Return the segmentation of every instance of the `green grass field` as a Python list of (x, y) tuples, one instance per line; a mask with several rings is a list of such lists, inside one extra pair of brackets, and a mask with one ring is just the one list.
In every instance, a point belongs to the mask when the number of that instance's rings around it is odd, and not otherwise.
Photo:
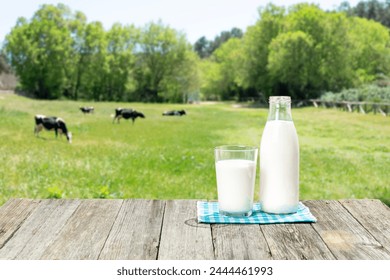
[[(267, 114), (267, 109), (251, 108), (238, 108), (228, 104), (181, 105), (177, 104), (105, 103), (62, 101), (37, 101), (10, 94), (1, 94), (0, 99), (0, 205), (12, 197), (46, 198), (130, 198), (167, 199), (217, 199), (213, 147), (222, 144), (236, 144), (259, 145)], [(300, 199), (378, 198), (390, 206), (390, 119), (379, 115), (364, 115), (328, 109), (305, 108), (293, 110), (293, 116), (300, 140)], [(53, 132), (42, 131), (40, 137), (34, 137), (34, 114), (54, 115), (64, 118), (73, 136), (73, 144), (68, 144), (65, 137), (56, 139)], [(146, 119), (136, 119), (134, 126), (130, 121), (122, 120), (120, 124), (112, 124), (112, 116), (116, 107), (130, 107), (145, 113)], [(162, 117), (162, 111), (182, 108), (188, 112), (186, 117)], [(78, 108), (86, 105), (95, 107), (95, 114), (84, 116)], [(255, 199), (258, 199), (259, 186), (257, 181)]]

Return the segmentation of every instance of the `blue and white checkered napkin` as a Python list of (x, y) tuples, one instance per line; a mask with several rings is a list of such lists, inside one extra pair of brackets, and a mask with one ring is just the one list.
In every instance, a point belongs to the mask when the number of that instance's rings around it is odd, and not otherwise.
[(231, 217), (219, 214), (218, 202), (197, 201), (197, 210), (198, 222), (207, 223), (213, 223), (256, 224), (262, 224), (285, 223), (308, 222), (317, 222), (316, 218), (312, 215), (308, 207), (303, 204), (304, 203), (299, 203), (298, 211), (296, 213), (288, 214), (272, 214), (266, 213), (261, 211), (261, 207), (259, 203), (254, 203), (253, 210), (253, 214), (248, 217)]

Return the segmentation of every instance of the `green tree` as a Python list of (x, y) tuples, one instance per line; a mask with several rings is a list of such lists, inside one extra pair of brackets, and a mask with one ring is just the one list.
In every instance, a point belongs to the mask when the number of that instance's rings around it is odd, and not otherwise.
[(363, 18), (375, 20), (385, 26), (390, 27), (390, 0), (383, 1), (371, 0), (369, 1), (360, 1), (356, 6), (352, 7), (350, 6), (349, 2), (342, 2), (337, 10), (345, 12), (350, 16), (355, 16)]
[(114, 24), (107, 34), (107, 53), (106, 60), (108, 68), (105, 79), (106, 100), (113, 100), (117, 101), (124, 100), (128, 100), (128, 93), (132, 88), (134, 84), (132, 74), (135, 64), (135, 54), (134, 56), (135, 47), (138, 41), (139, 33), (137, 29), (133, 26), (126, 26), (124, 27), (119, 24)]
[(351, 62), (355, 75), (354, 77), (357, 82), (357, 85), (369, 82), (375, 80), (378, 74), (384, 74), (388, 75), (390, 70), (389, 66), (390, 52), (389, 46), (390, 40), (388, 29), (376, 22), (356, 17), (350, 18), (350, 28), (349, 37), (351, 49), (349, 50), (354, 58)]
[(298, 4), (289, 8), (286, 15), (283, 9), (270, 5), (260, 11), (260, 17), (256, 24), (248, 29), (244, 37), (244, 76), (243, 83), (246, 88), (252, 87), (261, 92), (266, 96), (273, 95), (290, 94), (296, 99), (304, 99), (318, 97), (325, 91), (336, 91), (372, 81), (379, 75), (389, 75), (389, 34), (387, 29), (378, 23), (355, 17), (347, 17), (344, 13), (324, 12), (317, 5)]
[(314, 41), (311, 36), (301, 31), (282, 33), (272, 41), (270, 45), (269, 63), (268, 66), (269, 74), (274, 86), (274, 92), (279, 95), (283, 95), (288, 92), (294, 99), (301, 98), (304, 93), (312, 83), (312, 73), (314, 69), (311, 59), (314, 57)]
[(104, 85), (106, 80), (106, 76), (109, 70), (107, 63), (107, 38), (105, 30), (100, 22), (93, 22), (86, 25), (82, 35), (78, 56), (76, 60), (78, 69), (77, 84), (80, 84), (81, 97), (87, 99), (92, 99), (97, 101), (106, 99), (106, 90)]
[(273, 39), (283, 32), (283, 24), (286, 12), (284, 8), (270, 4), (263, 8), (259, 9), (259, 19), (255, 25), (249, 27), (243, 38), (244, 46), (244, 65), (243, 63), (244, 77), (243, 82), (245, 87), (255, 89), (255, 91), (270, 94), (272, 91), (272, 85), (270, 82), (268, 68), (269, 45)]
[(172, 75), (167, 76), (164, 80), (164, 86), (165, 90), (163, 96), (165, 102), (185, 103), (189, 101), (189, 97), (195, 94), (196, 95), (199, 90), (200, 85), (199, 62), (199, 58), (195, 52), (188, 50), (185, 54), (182, 63), (177, 66), (177, 68)]
[(326, 90), (337, 91), (353, 85), (354, 81), (353, 72), (354, 72), (352, 62), (356, 59), (351, 51), (351, 43), (349, 38), (350, 26), (349, 20), (343, 13), (327, 13), (324, 22), (324, 36), (322, 41), (318, 47), (319, 53), (319, 64), (320, 70), (318, 79), (315, 84), (315, 89), (317, 93), (314, 97), (316, 97), (324, 91)]
[(221, 94), (219, 85), (222, 78), (220, 69), (220, 65), (216, 62), (210, 59), (202, 59), (199, 65), (200, 70), (200, 74), (201, 86), (200, 85), (201, 98), (205, 100), (221, 100)]
[(80, 12), (76, 12), (74, 18), (69, 21), (67, 28), (69, 29), (71, 38), (72, 38), (70, 54), (69, 55), (69, 62), (68, 66), (64, 68), (66, 78), (68, 82), (63, 94), (65, 97), (70, 98), (77, 100), (79, 96), (79, 92), (81, 85), (81, 78), (83, 74), (85, 68), (84, 67), (85, 63), (84, 58), (84, 46), (85, 42), (84, 39), (84, 35), (86, 24), (86, 16)]
[(236, 28), (233, 28), (229, 31), (223, 31), (218, 35), (214, 38), (214, 40), (209, 43), (208, 53), (210, 55), (224, 43), (228, 41), (229, 39), (234, 38), (241, 38), (243, 37), (243, 33), (241, 29), (234, 27)]
[(243, 32), (240, 28), (235, 27), (228, 31), (222, 31), (219, 35), (215, 36), (214, 40), (209, 41), (204, 36), (200, 38), (195, 42), (194, 47), (195, 52), (197, 52), (200, 58), (205, 58), (211, 56), (211, 54), (223, 44), (232, 38), (242, 38), (243, 36)]
[(69, 81), (66, 74), (67, 68), (71, 67), (72, 41), (70, 25), (74, 18), (70, 11), (66, 6), (60, 4), (56, 6), (50, 5), (43, 5), (34, 15), (29, 23), (25, 18), (18, 18), (17, 24), (6, 38), (5, 48), (11, 60), (11, 64), (19, 77), (23, 90), (27, 91), (34, 94), (40, 98), (59, 98), (68, 87)]
[[(301, 85), (301, 90), (297, 91), (297, 87), (292, 80), (288, 88), (294, 88), (294, 94), (301, 99), (305, 99), (318, 96), (324, 90), (337, 90), (351, 84), (350, 57), (348, 53), (349, 42), (347, 37), (349, 26), (347, 19), (343, 14), (331, 13), (323, 12), (317, 5), (301, 4), (290, 7), (289, 14), (285, 20), (285, 32), (303, 32), (310, 41), (310, 45), (309, 58), (305, 53), (301, 53), (302, 57), (305, 61), (301, 68), (301, 71), (295, 72), (296, 80), (307, 81)], [(289, 61), (286, 59), (286, 69), (290, 68)], [(307, 73), (311, 74), (307, 78)]]
[(218, 82), (213, 86), (217, 88), (221, 99), (232, 99), (241, 100), (245, 99), (245, 92), (242, 86), (242, 64), (243, 58), (242, 39), (236, 38), (232, 38), (224, 43), (213, 53), (212, 58), (218, 65), (219, 78)]
[(209, 50), (210, 48), (210, 41), (207, 40), (205, 36), (203, 36), (197, 40), (194, 45), (194, 50), (198, 55), (201, 58), (205, 58), (209, 56), (210, 56)]
[(182, 71), (191, 56), (188, 55), (188, 52), (192, 52), (190, 44), (188, 44), (184, 35), (169, 27), (165, 26), (161, 22), (157, 23), (151, 23), (145, 26), (141, 31), (139, 43), (138, 47), (136, 63), (135, 76), (137, 86), (136, 95), (138, 100), (157, 102), (166, 101), (173, 95), (169, 90), (173, 88), (180, 88), (179, 84), (184, 85), (184, 83), (189, 78), (185, 76), (185, 72)]

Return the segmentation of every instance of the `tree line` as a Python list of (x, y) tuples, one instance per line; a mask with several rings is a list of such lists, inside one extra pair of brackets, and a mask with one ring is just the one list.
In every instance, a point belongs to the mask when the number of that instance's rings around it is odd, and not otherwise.
[(50, 5), (43, 5), (34, 15), (31, 20), (19, 18), (16, 25), (6, 38), (5, 51), (20, 81), (21, 90), (43, 99), (54, 99), (58, 98), (103, 100), (112, 101), (127, 101), (134, 100), (154, 102), (170, 101), (179, 102), (186, 98), (186, 94), (197, 89), (197, 70), (192, 66), (197, 57), (184, 35), (160, 22), (148, 24), (141, 28), (115, 24), (106, 32), (100, 22), (87, 22), (86, 17), (82, 12), (73, 12), (66, 6), (60, 3), (56, 6)]
[(344, 12), (325, 12), (315, 5), (305, 4), (298, 4), (288, 8), (280, 7), (271, 4), (259, 10), (259, 18), (255, 25), (249, 27), (242, 38), (234, 38), (221, 45), (211, 56), (209, 60), (203, 60), (204, 79), (202, 79), (202, 92), (211, 97), (218, 92), (223, 96), (233, 96), (237, 99), (245, 99), (249, 97), (266, 99), (269, 95), (290, 95), (295, 99), (306, 99), (319, 97), (323, 93), (329, 91), (337, 92), (345, 88), (356, 87), (363, 84), (373, 82), (378, 76), (389, 75), (390, 50), (389, 45), (389, 29), (377, 22), (354, 16), (350, 16)]
[(379, 76), (387, 76), (390, 70), (389, 65), (390, 53), (388, 28), (378, 22), (355, 16), (362, 9), (352, 8), (343, 3), (337, 11), (324, 11), (314, 4), (299, 4), (286, 8), (270, 4), (259, 9), (259, 17), (256, 23), (243, 32), (237, 28), (223, 32), (212, 41), (202, 37), (192, 47), (183, 34), (160, 22), (147, 24), (143, 27), (127, 26), (116, 24), (106, 31), (100, 22), (88, 22), (83, 12), (73, 12), (65, 5), (43, 5), (30, 20), (21, 17), (6, 39), (4, 54), (19, 78), (21, 90), (40, 98), (49, 99), (62, 98), (119, 101), (172, 102), (185, 102), (192, 98), (227, 100), (232, 99), (241, 100), (265, 98), (271, 95), (290, 95), (295, 99), (316, 98), (328, 91), (334, 92), (372, 82)]
[(390, 1), (388, 0), (382, 2), (375, 0), (368, 1), (363, 1), (359, 2), (356, 6), (352, 7), (350, 5), (347, 1), (342, 2), (337, 10), (339, 11), (346, 12), (350, 16), (356, 16), (369, 19), (374, 20), (380, 23), (385, 26), (390, 28)]

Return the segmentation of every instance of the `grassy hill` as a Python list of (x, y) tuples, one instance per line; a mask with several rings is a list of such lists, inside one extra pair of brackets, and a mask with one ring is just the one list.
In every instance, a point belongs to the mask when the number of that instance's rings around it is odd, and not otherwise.
[[(213, 147), (222, 144), (235, 144), (259, 145), (267, 114), (267, 109), (238, 108), (229, 104), (183, 105), (176, 104), (104, 103), (61, 101), (45, 101), (33, 100), (10, 94), (0, 95), (0, 205), (12, 197), (46, 198), (50, 197), (75, 198), (139, 198), (162, 199), (217, 199)], [(390, 119), (379, 115), (366, 115), (354, 114), (328, 109), (304, 108), (293, 110), (293, 117), (300, 139), (300, 183), (301, 199), (378, 198), (390, 205), (390, 182), (388, 173), (390, 168)], [(73, 144), (68, 144), (65, 137), (56, 139), (53, 132), (43, 131), (39, 138), (33, 135), (35, 114), (53, 115), (64, 118), (73, 136)], [(120, 124), (113, 124), (111, 115), (116, 107), (129, 107), (143, 112), (147, 118), (135, 120), (135, 125), (122, 119)], [(186, 109), (187, 117), (163, 117), (161, 112), (172, 109)], [(95, 106), (95, 114), (85, 116), (79, 111), (79, 106)], [(259, 186), (257, 181), (255, 198), (257, 199)]]

